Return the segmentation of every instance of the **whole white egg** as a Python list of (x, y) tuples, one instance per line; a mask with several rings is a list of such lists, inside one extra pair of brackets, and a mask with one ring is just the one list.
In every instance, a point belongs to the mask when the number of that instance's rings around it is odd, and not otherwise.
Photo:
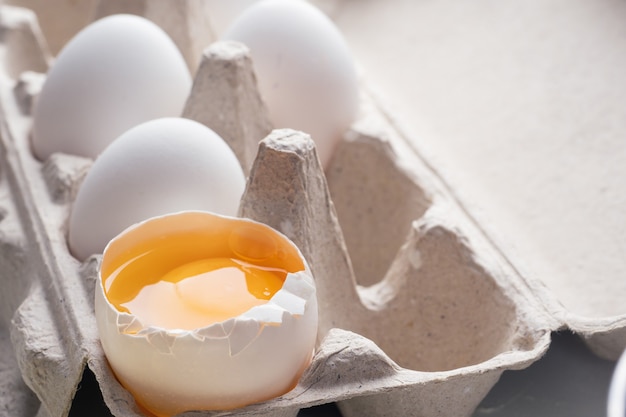
[(245, 186), (245, 177), (241, 167), (232, 150), (215, 132), (198, 122), (181, 118), (162, 118), (143, 123), (125, 132), (106, 148), (95, 161), (78, 191), (70, 213), (68, 236), (70, 252), (82, 261), (92, 254), (101, 253), (108, 242), (128, 226), (154, 216), (185, 210), (205, 210), (226, 215), (236, 215)]
[(114, 139), (128, 129), (142, 122), (161, 117), (180, 116), (191, 87), (191, 76), (180, 52), (164, 31), (147, 19), (132, 15), (113, 15), (94, 22), (78, 33), (62, 50), (48, 73), (34, 110), (32, 140), (33, 152), (38, 159), (44, 160), (53, 153), (60, 152), (94, 158)]
[(320, 161), (326, 166), (331, 157), (337, 143), (355, 119), (358, 111), (358, 85), (355, 64), (343, 36), (326, 15), (312, 5), (302, 0), (265, 0), (256, 3), (245, 9), (221, 38), (242, 42), (249, 47), (261, 95), (268, 108), (270, 119), (276, 128), (290, 128), (303, 131), (311, 135), (315, 143)]

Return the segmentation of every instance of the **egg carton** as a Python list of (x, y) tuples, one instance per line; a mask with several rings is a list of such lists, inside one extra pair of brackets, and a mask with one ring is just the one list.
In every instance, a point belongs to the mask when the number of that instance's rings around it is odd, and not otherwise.
[[(567, 327), (580, 334), (597, 354), (615, 360), (626, 344), (626, 321), (623, 317), (565, 320), (566, 312), (542, 283), (522, 276), (469, 215), (432, 168), (398, 130), (363, 81), (361, 115), (346, 134), (325, 171), (320, 167), (313, 143), (306, 133), (286, 129), (272, 130), (256, 87), (252, 63), (244, 45), (217, 41), (207, 48), (192, 42), (197, 14), (202, 1), (113, 1), (102, 2), (54, 1), (70, 11), (87, 3), (93, 6), (77, 25), (111, 12), (134, 12), (152, 19), (170, 33), (196, 75), (183, 115), (210, 126), (231, 145), (249, 177), (239, 214), (271, 225), (293, 239), (310, 263), (317, 285), (320, 316), (319, 344), (311, 365), (293, 390), (272, 400), (225, 412), (188, 412), (181, 415), (296, 416), (301, 409), (335, 401), (344, 416), (469, 416), (505, 370), (522, 369), (539, 359), (550, 345), (550, 332)], [(94, 255), (82, 263), (71, 256), (66, 245), (67, 220), (72, 200), (92, 160), (57, 153), (42, 163), (33, 157), (29, 147), (31, 109), (52, 58), (34, 12), (23, 8), (0, 6), (0, 104), (2, 108), (0, 158), (0, 416), (66, 417), (80, 392), (81, 382), (94, 375), (102, 397), (113, 416), (142, 416), (131, 395), (116, 381), (99, 344), (92, 300), (100, 257)], [(51, 9), (44, 5), (37, 15), (43, 26)]]

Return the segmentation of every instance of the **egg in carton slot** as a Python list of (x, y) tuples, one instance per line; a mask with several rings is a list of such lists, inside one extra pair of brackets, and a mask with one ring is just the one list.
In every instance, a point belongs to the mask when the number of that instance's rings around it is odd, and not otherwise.
[[(470, 415), (505, 370), (525, 368), (547, 350), (551, 331), (561, 326), (523, 279), (475, 225), (442, 182), (393, 125), (393, 119), (378, 106), (364, 79), (361, 84), (359, 118), (343, 136), (325, 170), (320, 164), (314, 144), (307, 133), (288, 129), (273, 130), (258, 91), (249, 50), (240, 43), (217, 41), (202, 52), (183, 116), (210, 126), (229, 143), (249, 176), (238, 214), (272, 226), (294, 241), (309, 263), (316, 281), (319, 310), (318, 346), (312, 361), (294, 389), (275, 399), (224, 412), (190, 411), (180, 415), (296, 415), (300, 409), (335, 401), (344, 415), (415, 416)], [(93, 301), (99, 258), (93, 255), (81, 263), (68, 251), (67, 226), (71, 204), (92, 160), (56, 152), (42, 162), (34, 157), (29, 144), (32, 125), (31, 107), (52, 59), (33, 12), (3, 5), (0, 15), (2, 35), (2, 170), (1, 175), (2, 287), (1, 346), (12, 370), (1, 378), (8, 394), (0, 400), (14, 408), (12, 415), (67, 416), (76, 397), (89, 394), (78, 389), (83, 379), (93, 375), (112, 416), (143, 416), (131, 395), (117, 381), (104, 356), (96, 326)], [(162, 13), (177, 11), (187, 3), (162, 3)]]

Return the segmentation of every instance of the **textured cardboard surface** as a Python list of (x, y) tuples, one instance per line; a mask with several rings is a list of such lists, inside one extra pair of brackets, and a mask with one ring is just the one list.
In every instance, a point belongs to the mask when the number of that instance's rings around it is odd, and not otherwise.
[[(294, 390), (276, 399), (229, 412), (224, 415), (294, 416), (302, 408), (337, 401), (344, 416), (422, 416), (469, 415), (505, 370), (523, 368), (539, 358), (548, 347), (550, 331), (565, 326), (561, 307), (542, 284), (522, 278), (471, 218), (434, 171), (388, 121), (364, 84), (361, 117), (347, 134), (325, 173), (320, 166), (313, 143), (307, 134), (287, 129), (271, 130), (255, 85), (252, 65), (244, 47), (231, 43), (215, 43), (203, 53), (184, 114), (216, 129), (233, 148), (249, 175), (239, 214), (271, 225), (292, 239), (307, 258), (317, 282), (320, 315), (319, 346), (312, 363)], [(130, 394), (119, 385), (108, 366), (99, 343), (93, 311), (93, 286), (99, 259), (96, 255), (81, 264), (69, 254), (65, 239), (67, 218), (73, 196), (91, 161), (57, 153), (44, 162), (36, 161), (29, 150), (30, 107), (41, 81), (34, 73), (45, 73), (49, 59), (33, 13), (22, 9), (1, 7), (0, 14), (4, 36), (0, 48), (3, 66), (0, 76), (1, 132), (0, 206), (4, 217), (0, 220), (1, 322), (10, 334), (11, 343), (0, 342), (0, 349), (14, 357), (26, 386), (11, 383), (17, 369), (11, 360), (2, 386), (11, 387), (10, 396), (25, 398), (22, 416), (34, 415), (33, 392), (41, 404), (38, 416), (66, 417), (87, 365), (94, 374), (107, 405), (114, 416), (141, 416)], [(609, 353), (623, 345), (620, 321), (610, 324), (589, 323), (598, 339), (595, 345)], [(185, 1), (171, 14), (191, 19)], [(190, 412), (183, 415), (223, 415), (219, 413)], [(229, 76), (212, 77), (213, 71)]]
[(626, 344), (626, 303), (625, 260), (621, 243), (625, 225), (622, 214), (626, 205), (622, 188), (626, 178), (624, 136), (626, 85), (621, 70), (626, 61), (624, 49), (626, 4), (610, 0), (592, 2), (551, 0), (535, 3), (478, 1), (464, 4), (446, 0), (425, 3), (406, 0), (356, 2), (329, 1), (328, 11), (348, 40), (361, 64), (367, 69), (367, 77), (377, 88), (377, 97), (420, 154), (428, 159), (471, 215), (528, 281), (534, 280), (550, 289), (545, 304), (558, 300), (559, 319), (587, 339), (595, 352), (615, 361)]

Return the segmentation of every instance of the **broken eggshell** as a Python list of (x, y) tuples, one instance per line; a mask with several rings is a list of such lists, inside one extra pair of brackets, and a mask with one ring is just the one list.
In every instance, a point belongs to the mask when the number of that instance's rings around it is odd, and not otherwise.
[[(134, 396), (139, 405), (158, 416), (169, 416), (188, 410), (232, 409), (278, 396), (292, 389), (310, 362), (315, 346), (318, 317), (315, 284), (309, 268), (297, 247), (283, 235), (268, 226), (251, 220), (228, 217), (200, 211), (186, 211), (153, 218), (130, 227), (111, 241), (104, 251), (95, 294), (95, 309), (98, 328), (104, 352), (117, 378)], [(253, 263), (252, 259), (261, 254), (257, 251), (246, 256), (241, 250), (249, 240), (258, 248), (259, 241), (276, 259), (284, 261), (297, 256), (304, 266), (303, 270), (288, 273), (281, 289), (263, 305), (257, 306), (236, 317), (195, 330), (167, 329), (143, 324), (141, 319), (132, 314), (120, 311), (108, 300), (105, 289), (107, 276), (127, 261), (130, 252), (146, 249), (146, 242), (158, 237), (165, 238), (203, 233), (208, 240), (192, 256), (222, 256), (226, 253)]]

